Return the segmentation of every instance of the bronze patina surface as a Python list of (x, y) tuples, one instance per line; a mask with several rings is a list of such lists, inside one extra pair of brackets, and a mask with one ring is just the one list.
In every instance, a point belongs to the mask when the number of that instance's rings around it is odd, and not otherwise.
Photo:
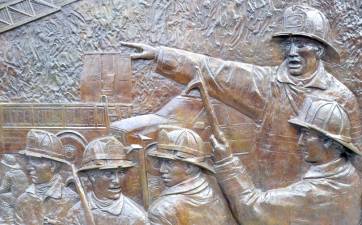
[(362, 128), (360, 111), (362, 102), (361, 64), (361, 2), (336, 0), (181, 0), (1, 0), (0, 5), (0, 156), (0, 225), (60, 225), (64, 224), (91, 225), (111, 224), (190, 225), (303, 225), (360, 225), (362, 212)]

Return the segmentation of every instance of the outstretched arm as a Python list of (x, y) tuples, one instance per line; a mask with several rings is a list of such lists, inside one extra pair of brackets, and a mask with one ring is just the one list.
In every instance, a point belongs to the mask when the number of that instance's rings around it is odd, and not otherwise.
[(202, 61), (205, 56), (178, 49), (169, 48), (163, 47), (154, 47), (146, 44), (138, 43), (125, 42), (121, 42), (122, 45), (133, 48), (137, 49), (139, 52), (131, 54), (131, 59), (136, 60), (140, 59), (149, 60), (154, 60), (156, 63), (156, 72), (177, 82), (182, 84), (186, 84), (193, 79), (194, 75), (194, 68), (198, 66)]
[(178, 49), (165, 47), (153, 47), (145, 44), (122, 42), (123, 45), (137, 49), (141, 51), (130, 55), (132, 59), (138, 59), (155, 60), (156, 64), (156, 72), (181, 84), (187, 84), (196, 77), (195, 70), (200, 69), (207, 88), (211, 96), (234, 108), (258, 122), (262, 119), (271, 90), (271, 82), (273, 71), (272, 67), (262, 67), (244, 63), (228, 61), (186, 51)]

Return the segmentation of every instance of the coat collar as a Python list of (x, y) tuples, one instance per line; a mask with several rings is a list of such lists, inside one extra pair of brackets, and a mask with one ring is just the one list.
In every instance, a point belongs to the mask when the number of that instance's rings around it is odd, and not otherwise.
[(115, 216), (120, 215), (122, 211), (124, 203), (124, 198), (123, 194), (116, 200), (108, 200), (104, 201), (97, 198), (95, 194), (92, 192), (87, 196), (89, 196), (89, 200), (91, 209), (96, 209), (106, 212)]
[(320, 62), (318, 67), (314, 74), (311, 77), (304, 80), (300, 80), (289, 75), (287, 68), (287, 60), (285, 60), (279, 67), (277, 70), (277, 80), (282, 83), (285, 83), (290, 84), (296, 86), (300, 86), (306, 88), (316, 88), (320, 89), (325, 90), (328, 88), (329, 80), (326, 71), (325, 71), (323, 62)]
[(208, 185), (208, 183), (202, 174), (200, 171), (200, 173), (191, 178), (184, 181), (176, 185), (166, 189), (161, 193), (161, 196), (172, 195), (179, 194), (183, 194), (187, 193), (188, 194), (192, 194), (201, 190), (205, 189)]
[(45, 184), (47, 187), (44, 188), (48, 188), (45, 193), (44, 196), (39, 196), (36, 192), (36, 188), (35, 184), (31, 184), (26, 190), (25, 192), (42, 199), (43, 200), (44, 200), (48, 197), (56, 199), (60, 199), (62, 197), (62, 193), (63, 185), (61, 176), (58, 174), (53, 177), (53, 178), (49, 183)]
[(346, 174), (350, 173), (354, 168), (352, 164), (348, 161), (347, 161), (343, 158), (341, 158), (325, 164), (320, 165), (312, 166), (310, 168), (304, 176), (303, 179), (317, 179), (321, 178), (334, 177), (343, 176)]

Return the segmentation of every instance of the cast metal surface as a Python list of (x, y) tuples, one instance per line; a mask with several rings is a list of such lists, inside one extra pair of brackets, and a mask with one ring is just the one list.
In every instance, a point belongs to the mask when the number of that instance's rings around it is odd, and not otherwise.
[(59, 1), (47, 0), (13, 0), (0, 5), (0, 33), (2, 33), (15, 28), (43, 17), (58, 11), (61, 10), (61, 7), (76, 1), (78, 0)]
[(362, 194), (361, 171), (362, 124), (359, 105), (362, 101), (361, 66), (361, 1), (332, 0), (247, 0), (243, 1), (205, 0), (200, 1), (126, 0), (0, 0), (0, 149), (0, 224), (47, 225), (73, 224), (82, 225), (120, 224), (185, 225), (223, 224), (270, 225), (314, 224), (327, 225), (360, 225)]

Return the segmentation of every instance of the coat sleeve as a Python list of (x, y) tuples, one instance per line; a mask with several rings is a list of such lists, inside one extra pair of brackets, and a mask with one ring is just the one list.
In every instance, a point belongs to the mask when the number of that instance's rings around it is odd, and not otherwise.
[(156, 66), (156, 72), (162, 75), (182, 84), (188, 84), (195, 76), (197, 68), (200, 68), (209, 92), (212, 96), (234, 108), (257, 122), (261, 122), (262, 117), (271, 92), (271, 81), (275, 69), (272, 67), (264, 67), (238, 62), (227, 61), (177, 49), (164, 47), (160, 47), (158, 51)]
[(216, 173), (218, 181), (231, 206), (232, 212), (240, 224), (249, 225), (261, 224), (266, 225), (286, 225), (296, 220), (296, 215), (299, 215), (299, 211), (303, 209), (313, 198), (312, 193), (318, 192), (315, 186), (303, 181), (298, 182), (294, 184), (284, 188), (273, 189), (268, 191), (262, 191), (255, 188), (253, 183), (242, 164), (241, 164), (237, 158), (233, 158), (220, 163), (216, 167)]
[(148, 214), (150, 225), (174, 225), (169, 221), (167, 221), (169, 220), (161, 215), (159, 215), (152, 213), (150, 213)]
[(177, 201), (170, 201), (162, 197), (161, 197), (153, 203), (150, 207), (148, 211), (148, 218), (151, 225), (178, 225), (177, 211), (176, 207)]
[[(350, 97), (346, 102), (346, 106), (344, 106), (350, 118), (351, 124), (351, 131), (352, 141), (362, 152), (362, 127), (360, 111), (359, 105), (354, 95), (350, 96)], [(361, 170), (362, 172), (362, 168), (358, 168)]]
[(11, 185), (11, 178), (9, 174), (10, 173), (6, 173), (1, 182), (0, 189), (0, 193), (10, 192), (11, 190), (10, 191)]
[(70, 225), (85, 225), (85, 221), (83, 220), (84, 216), (85, 216), (83, 211), (80, 205), (80, 203), (76, 203), (69, 211), (68, 209), (67, 215), (64, 221), (65, 221), (65, 224)]
[(16, 225), (26, 225), (25, 220), (26, 222), (26, 216), (24, 214), (25, 212), (22, 206), (22, 202), (18, 201), (17, 200), (16, 204), (14, 216), (14, 220)]

